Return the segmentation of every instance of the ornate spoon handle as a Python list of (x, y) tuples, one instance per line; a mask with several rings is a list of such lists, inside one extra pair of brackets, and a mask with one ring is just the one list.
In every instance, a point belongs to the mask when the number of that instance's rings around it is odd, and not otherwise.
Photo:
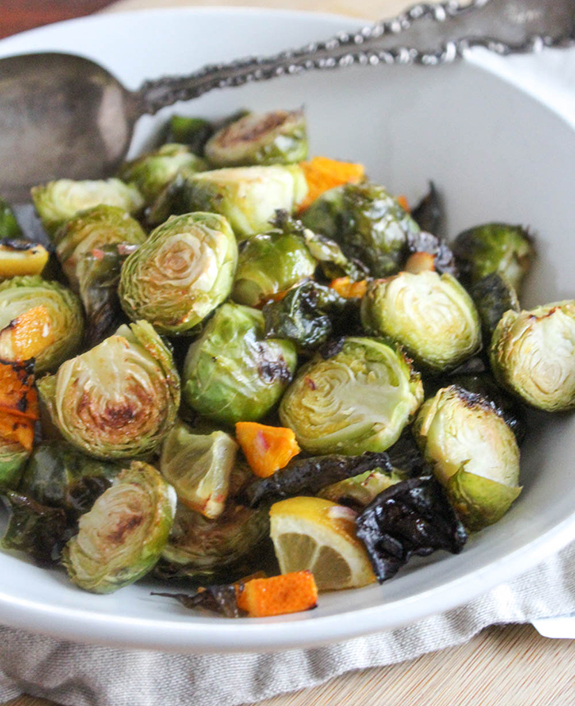
[(306, 71), (332, 69), (351, 65), (406, 64), (415, 63), (430, 66), (451, 62), (471, 46), (481, 46), (501, 54), (533, 51), (544, 46), (566, 46), (572, 43), (575, 36), (575, 0), (472, 0), (463, 6), (456, 0), (448, 0), (440, 4), (419, 3), (394, 19), (379, 22), (350, 33), (340, 32), (329, 40), (309, 44), (299, 49), (285, 51), (271, 57), (250, 57), (227, 63), (209, 65), (190, 75), (169, 77), (146, 81), (135, 95), (141, 114), (154, 114), (162, 108), (180, 101), (188, 101), (216, 88), (226, 88), (285, 75), (295, 75)]

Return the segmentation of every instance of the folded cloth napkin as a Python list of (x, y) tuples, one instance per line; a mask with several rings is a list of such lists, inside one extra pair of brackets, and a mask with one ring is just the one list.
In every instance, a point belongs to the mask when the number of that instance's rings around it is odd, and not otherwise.
[(244, 703), (251, 703), (283, 693), (317, 685), (333, 677), (352, 670), (388, 665), (415, 658), (425, 653), (464, 643), (484, 628), (492, 624), (527, 623), (538, 618), (563, 615), (575, 611), (575, 542), (552, 558), (532, 569), (510, 583), (502, 585), (467, 605), (403, 628), (320, 648), (263, 654), (177, 655), (76, 644), (40, 635), (33, 635), (7, 627), (0, 627), (0, 701), (5, 701), (24, 693), (51, 699), (67, 706), (185, 706), (233, 706)]

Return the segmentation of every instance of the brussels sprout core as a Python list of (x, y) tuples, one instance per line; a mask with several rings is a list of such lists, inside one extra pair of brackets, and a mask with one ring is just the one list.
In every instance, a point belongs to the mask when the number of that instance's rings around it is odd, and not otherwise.
[(433, 370), (442, 370), (456, 365), (476, 353), (481, 348), (481, 330), (478, 315), (472, 300), (462, 286), (450, 275), (426, 271), (416, 274), (404, 272), (390, 278), (373, 282), (362, 301), (362, 322), (367, 329), (384, 336), (400, 344), (419, 363)]
[(500, 383), (531, 406), (550, 412), (566, 411), (575, 408), (575, 301), (565, 301), (539, 307), (530, 311), (507, 311), (500, 320), (493, 335), (490, 353), (490, 358), (494, 374)]
[(118, 476), (112, 487), (99, 497), (91, 510), (80, 518), (78, 534), (69, 541), (63, 552), (63, 562), (72, 581), (81, 588), (96, 593), (110, 593), (136, 581), (148, 572), (158, 560), (167, 541), (174, 517), (176, 501), (175, 493), (155, 468), (145, 463), (134, 462)]
[(152, 323), (159, 332), (167, 334), (181, 334), (190, 331), (218, 306), (230, 294), (237, 260), (237, 246), (234, 234), (225, 218), (216, 214), (206, 213), (192, 213), (171, 218), (155, 230), (138, 250), (128, 257), (122, 268), (119, 291), (120, 299), (124, 310), (133, 321), (142, 318)]
[(480, 529), (499, 520), (507, 511), (513, 501), (519, 494), (519, 449), (513, 432), (492, 404), (479, 395), (472, 394), (454, 385), (442, 389), (422, 406), (415, 422), (414, 429), (419, 444), (437, 479), (445, 486), (450, 498), (469, 529)]
[(367, 338), (347, 338), (338, 354), (325, 359), (319, 354), (301, 370), (283, 398), (280, 408), (280, 417), (284, 426), (292, 428), (301, 447), (311, 454), (327, 454), (332, 453), (357, 454), (367, 451), (383, 451), (394, 443), (422, 401), (423, 391), (421, 381), (404, 356), (382, 342)]
[(75, 446), (89, 455), (105, 459), (132, 457), (153, 450), (173, 426), (180, 399), (179, 382), (171, 354), (149, 322), (141, 321), (128, 326), (121, 326), (116, 333), (91, 350), (64, 363), (55, 375), (43, 377), (38, 384), (40, 396), (49, 410), (52, 420), (64, 437)]
[(239, 421), (258, 421), (275, 406), (294, 374), (298, 362), (294, 344), (288, 340), (264, 339), (264, 320), (261, 311), (234, 304), (224, 304), (217, 311), (206, 327), (202, 337), (192, 344), (187, 355), (184, 370), (184, 396), (187, 403), (199, 413), (217, 421), (231, 425)]
[(205, 146), (205, 156), (215, 167), (283, 164), (295, 163), (306, 159), (308, 150), (305, 119), (302, 111), (290, 111), (281, 110), (260, 115), (250, 113), (223, 128), (210, 138)]

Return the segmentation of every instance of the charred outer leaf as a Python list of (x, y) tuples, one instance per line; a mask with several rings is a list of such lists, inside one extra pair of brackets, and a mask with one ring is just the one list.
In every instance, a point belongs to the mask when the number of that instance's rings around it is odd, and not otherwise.
[(151, 595), (172, 598), (179, 601), (185, 608), (204, 610), (222, 615), (228, 618), (237, 618), (241, 616), (241, 612), (237, 606), (236, 593), (236, 587), (233, 585), (215, 585), (203, 588), (192, 594), (176, 593), (152, 592)]

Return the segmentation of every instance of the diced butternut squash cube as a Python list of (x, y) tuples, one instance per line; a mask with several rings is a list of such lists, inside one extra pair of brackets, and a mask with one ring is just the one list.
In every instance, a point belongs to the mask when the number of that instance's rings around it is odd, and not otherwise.
[(236, 427), (236, 437), (251, 468), (256, 475), (263, 478), (268, 477), (278, 470), (285, 467), (293, 457), (300, 453), (300, 449), (297, 443), (294, 432), (289, 428), (268, 426), (253, 422), (237, 422)]
[(27, 364), (0, 362), (0, 413), (8, 413), (34, 420), (38, 420), (38, 407), (37, 392), (33, 385), (34, 381), (32, 366)]
[(308, 194), (298, 209), (302, 211), (313, 203), (317, 198), (330, 189), (349, 183), (357, 183), (365, 177), (365, 168), (360, 164), (343, 162), (325, 157), (318, 156), (309, 161), (300, 163), (305, 175), (308, 186)]
[(298, 612), (315, 608), (317, 604), (318, 593), (313, 574), (306, 570), (268, 578), (254, 579), (238, 586), (237, 591), (237, 604), (240, 609), (248, 613), (248, 617), (268, 617)]
[(28, 418), (18, 415), (3, 411), (0, 411), (0, 438), (6, 443), (17, 443), (28, 451), (32, 450), (34, 438), (34, 421)]
[(367, 280), (353, 281), (348, 276), (337, 278), (331, 281), (330, 288), (334, 289), (340, 296), (347, 299), (362, 298), (365, 294), (367, 290)]

